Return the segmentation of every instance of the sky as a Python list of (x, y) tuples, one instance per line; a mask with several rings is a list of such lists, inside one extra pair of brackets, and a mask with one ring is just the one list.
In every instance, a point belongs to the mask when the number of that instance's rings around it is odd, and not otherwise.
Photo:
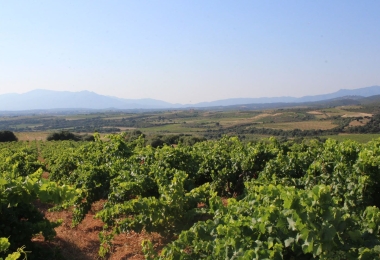
[(352, 89), (376, 85), (380, 85), (380, 0), (296, 1), (268, 0), (262, 1), (164, 0), (156, 1), (76, 0), (32, 1), (0, 1), (0, 93), (23, 93), (36, 89), (75, 91), (89, 90), (99, 94), (131, 99), (150, 98), (185, 104), (231, 98), (243, 98), (316, 95), (334, 92), (340, 89)]

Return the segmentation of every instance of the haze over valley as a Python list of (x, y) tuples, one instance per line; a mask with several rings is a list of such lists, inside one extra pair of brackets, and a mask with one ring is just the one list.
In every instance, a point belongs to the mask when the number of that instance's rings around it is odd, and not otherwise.
[(349, 99), (356, 99), (362, 97), (367, 97), (376, 95), (380, 95), (380, 86), (372, 86), (356, 89), (342, 89), (336, 92), (312, 96), (306, 96), (298, 98), (294, 97), (273, 97), (251, 98), (234, 98), (222, 100), (217, 100), (209, 102), (202, 102), (194, 104), (174, 104), (160, 100), (150, 99), (125, 99), (114, 97), (101, 95), (88, 91), (73, 92), (67, 91), (40, 90), (35, 90), (22, 94), (17, 94), (13, 93), (0, 95), (0, 111), (13, 111), (36, 110), (65, 109), (141, 109), (196, 108), (219, 107), (224, 107), (240, 105), (259, 104), (287, 103), (293, 103), (314, 102), (345, 97)]

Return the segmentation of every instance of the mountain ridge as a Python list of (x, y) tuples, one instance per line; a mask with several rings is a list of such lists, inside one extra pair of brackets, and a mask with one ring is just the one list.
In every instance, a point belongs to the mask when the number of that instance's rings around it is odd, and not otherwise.
[(203, 107), (204, 105), (211, 106), (224, 106), (220, 104), (229, 103), (229, 101), (234, 100), (235, 104), (227, 104), (230, 105), (257, 104), (270, 103), (289, 103), (293, 102), (298, 103), (320, 101), (325, 100), (347, 96), (359, 96), (366, 97), (380, 94), (380, 86), (371, 86), (367, 87), (355, 89), (341, 89), (335, 92), (326, 94), (316, 95), (311, 96), (311, 95), (300, 97), (299, 98), (286, 96), (282, 97), (272, 97), (250, 98), (236, 98), (219, 100), (208, 102), (203, 102), (196, 104), (196, 107)]
[(344, 97), (354, 96), (359, 97), (367, 97), (376, 95), (380, 95), (380, 86), (371, 86), (357, 89), (341, 89), (335, 92), (326, 94), (298, 97), (300, 98), (287, 96), (283, 97), (240, 98), (234, 98), (218, 100), (207, 102), (202, 102), (195, 104), (175, 104), (159, 100), (147, 98), (143, 99), (126, 99), (117, 97), (101, 95), (91, 91), (86, 90), (77, 92), (36, 89), (22, 94), (10, 93), (0, 95), (0, 111), (15, 111), (48, 109), (163, 109), (186, 108), (199, 108), (233, 106), (239, 105), (254, 104), (289, 103), (299, 103), (320, 101)]

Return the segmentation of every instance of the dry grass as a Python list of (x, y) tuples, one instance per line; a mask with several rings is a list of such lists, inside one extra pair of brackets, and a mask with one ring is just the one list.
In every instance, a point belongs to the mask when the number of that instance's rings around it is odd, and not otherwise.
[(267, 117), (274, 117), (282, 115), (284, 113), (279, 113), (271, 114), (267, 113), (263, 113), (261, 114), (260, 114), (251, 118), (250, 119), (254, 121), (258, 121), (256, 120), (261, 119)]
[(343, 115), (342, 117), (346, 118), (349, 117), (363, 117), (368, 116), (366, 117), (371, 117), (374, 115), (366, 113), (361, 113), (351, 112), (353, 113), (348, 113)]
[(49, 132), (15, 132), (15, 134), (19, 141), (27, 141), (42, 140), (46, 140), (46, 139), (49, 134)]
[(340, 106), (339, 108), (346, 110), (349, 109), (362, 109), (363, 107), (364, 106), (356, 105), (348, 105), (346, 106)]
[(306, 113), (309, 113), (307, 114), (318, 115), (324, 115), (324, 113), (320, 111), (310, 111)]
[(350, 122), (349, 127), (359, 126), (363, 126), (367, 124), (370, 120), (371, 119), (365, 118), (361, 120), (354, 120)]
[(333, 108), (329, 109), (317, 110), (306, 112), (309, 114), (315, 115), (316, 116), (320, 118), (321, 117), (327, 117), (340, 115), (345, 118), (350, 117), (363, 117), (367, 116), (368, 117), (372, 117), (372, 114), (367, 113), (355, 112), (347, 111), (343, 109), (349, 107), (342, 107), (340, 108)]
[(277, 117), (282, 115), (285, 113), (272, 113), (274, 114), (266, 113), (262, 113), (253, 117), (245, 118), (228, 118), (219, 120), (220, 125), (224, 127), (228, 127), (241, 124), (252, 123), (259, 122), (257, 121), (264, 118), (273, 117)]

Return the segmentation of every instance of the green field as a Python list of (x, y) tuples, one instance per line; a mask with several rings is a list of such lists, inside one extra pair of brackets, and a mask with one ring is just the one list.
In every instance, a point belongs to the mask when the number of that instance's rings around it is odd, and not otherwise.
[[(35, 114), (27, 116), (1, 116), (0, 121), (0, 130), (9, 130), (15, 132), (20, 140), (43, 140), (48, 134), (56, 131), (65, 130), (81, 134), (98, 132), (103, 134), (123, 132), (132, 132), (139, 129), (149, 138), (166, 135), (189, 135), (210, 139), (217, 139), (224, 135), (236, 135), (249, 140), (256, 140), (260, 136), (274, 136), (291, 138), (302, 137), (330, 136), (339, 140), (350, 138), (357, 140), (369, 140), (373, 138), (350, 133), (350, 127), (364, 127), (371, 122), (372, 115), (377, 113), (377, 106), (341, 106), (321, 108), (309, 107), (298, 107), (282, 109), (248, 110), (206, 110), (198, 109), (134, 112), (102, 112), (94, 113), (61, 115)], [(300, 130), (304, 132), (294, 134), (289, 132)], [(319, 133), (309, 132), (315, 130)], [(371, 133), (376, 133), (372, 128)], [(340, 130), (335, 129), (341, 126)], [(343, 138), (341, 134), (346, 134)]]
[(343, 134), (339, 135), (336, 135), (320, 136), (324, 138), (329, 138), (334, 139), (339, 141), (350, 140), (356, 141), (360, 143), (365, 143), (370, 141), (374, 139), (380, 138), (380, 134)]
[(338, 125), (334, 124), (330, 121), (323, 121), (311, 120), (309, 121), (295, 122), (275, 123), (262, 124), (260, 127), (289, 130), (296, 129), (306, 130), (317, 129), (323, 129), (321, 130), (331, 129), (337, 126)]

